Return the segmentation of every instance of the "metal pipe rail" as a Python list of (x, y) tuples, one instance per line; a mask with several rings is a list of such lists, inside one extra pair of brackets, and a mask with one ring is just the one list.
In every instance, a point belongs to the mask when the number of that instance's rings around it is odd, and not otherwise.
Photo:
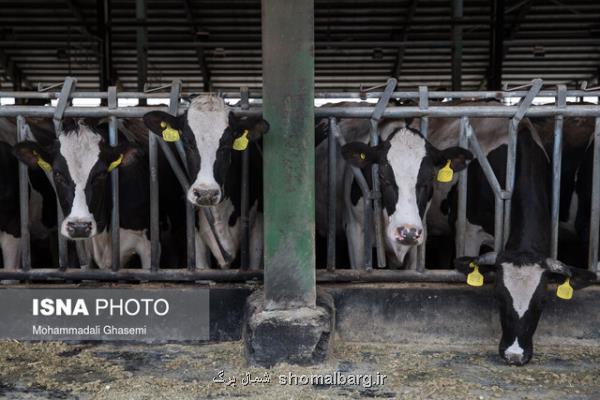
[[(516, 126), (521, 119), (527, 117), (555, 117), (553, 160), (552, 216), (552, 256), (556, 255), (558, 235), (558, 218), (560, 186), (560, 169), (563, 120), (567, 117), (596, 117), (592, 198), (590, 222), (589, 268), (597, 273), (598, 241), (600, 234), (600, 105), (566, 104), (566, 97), (600, 96), (600, 91), (570, 90), (561, 85), (555, 90), (541, 90), (541, 81), (535, 82), (529, 91), (435, 92), (421, 86), (418, 92), (382, 92), (354, 93), (317, 93), (316, 98), (390, 98), (418, 100), (418, 106), (392, 107), (384, 108), (387, 101), (380, 101), (377, 107), (321, 107), (315, 109), (315, 116), (330, 118), (329, 145), (345, 143), (336, 124), (339, 118), (362, 118), (374, 120), (371, 135), (372, 144), (377, 144), (376, 122), (384, 118), (421, 117), (421, 132), (427, 136), (429, 118), (443, 117), (461, 118), (459, 145), (472, 150), (480, 161), (485, 175), (493, 189), (496, 199), (495, 251), (499, 250), (503, 245), (509, 226), (510, 209), (505, 206), (511, 195), (511, 184), (503, 190), (494, 175), (469, 122), (469, 118), (494, 117), (512, 119), (509, 135), (516, 145)], [(112, 270), (73, 269), (66, 265), (66, 243), (61, 246), (60, 269), (31, 268), (27, 219), (22, 217), (22, 264), (19, 270), (0, 270), (0, 279), (67, 280), (216, 281), (238, 282), (261, 279), (262, 271), (247, 271), (248, 248), (243, 250), (242, 264), (239, 270), (197, 269), (195, 264), (194, 209), (187, 204), (187, 268), (165, 269), (158, 265), (158, 189), (157, 150), (160, 146), (184, 190), (189, 185), (183, 148), (176, 148), (182, 163), (162, 140), (149, 133), (151, 182), (152, 266), (151, 271), (120, 268), (118, 256), (118, 229), (113, 229), (111, 241), (113, 245)], [(0, 97), (40, 99), (59, 99), (57, 106), (34, 106), (12, 105), (0, 106), (0, 117), (18, 117), (18, 141), (27, 139), (25, 116), (53, 118), (58, 125), (62, 117), (109, 117), (110, 145), (116, 145), (118, 118), (140, 118), (149, 111), (160, 110), (176, 115), (185, 112), (187, 106), (178, 100), (192, 94), (180, 93), (181, 82), (174, 82), (169, 93), (161, 92), (117, 92), (113, 87), (105, 92), (74, 92), (75, 82), (67, 79), (61, 92), (0, 92)], [(329, 204), (327, 270), (317, 270), (318, 282), (389, 282), (412, 281), (435, 282), (459, 282), (465, 280), (462, 275), (453, 270), (430, 270), (425, 268), (425, 245), (413, 250), (412, 256), (415, 261), (405, 270), (336, 270), (335, 237), (335, 204)], [(465, 99), (524, 97), (520, 105), (452, 106), (429, 101), (442, 98)], [(170, 98), (170, 106), (118, 107), (119, 98)], [(464, 232), (466, 213), (466, 171), (459, 173), (459, 231)], [(261, 115), (261, 107), (250, 107), (249, 92), (226, 93), (226, 96), (243, 98), (242, 106), (232, 108), (236, 115)], [(356, 179), (366, 199), (365, 216), (371, 215), (374, 192), (368, 186), (360, 170), (352, 168), (351, 175)], [(99, 107), (71, 107), (68, 100), (74, 98), (95, 98), (108, 99), (108, 105)], [(332, 145), (329, 154), (329, 203), (335, 202), (335, 149)], [(118, 171), (111, 172), (111, 184), (113, 191), (112, 227), (118, 226)], [(27, 169), (20, 165), (19, 172), (21, 197), (28, 198)], [(535, 96), (554, 97), (557, 104), (540, 106), (530, 105)], [(514, 169), (515, 152), (509, 152), (507, 167)], [(28, 215), (28, 203), (22, 201), (20, 213), (24, 217)], [(464, 238), (457, 234), (458, 249), (464, 249)], [(372, 237), (366, 237), (367, 243), (382, 243)], [(249, 189), (246, 175), (244, 189)], [(241, 241), (248, 247), (247, 237)], [(247, 226), (243, 234), (248, 235)]]
[[(383, 113), (382, 118), (401, 118), (426, 116), (430, 118), (443, 117), (453, 118), (468, 117), (485, 117), (512, 118), (518, 111), (518, 106), (460, 106), (436, 105), (424, 110), (415, 106), (397, 107), (389, 107)], [(119, 118), (141, 118), (146, 113), (152, 111), (168, 111), (167, 106), (129, 107), (110, 109), (106, 107), (80, 107), (68, 106), (64, 113), (64, 117), (108, 117), (113, 116)], [(596, 105), (568, 105), (563, 108), (559, 108), (554, 105), (545, 105), (543, 106), (531, 106), (522, 117), (537, 117), (562, 115), (566, 117), (600, 117), (600, 108)], [(0, 109), (0, 117), (15, 117), (22, 115), (33, 117), (39, 117), (52, 118), (56, 108), (51, 106), (37, 106), (3, 105)], [(344, 108), (330, 107), (320, 107), (315, 109), (315, 116), (321, 118), (332, 116), (338, 118), (371, 118), (373, 107), (348, 107)], [(233, 111), (236, 116), (260, 116), (262, 112), (260, 108), (252, 108), (247, 111), (234, 106)], [(186, 106), (180, 106), (178, 115), (184, 114)]]
[[(523, 90), (489, 91), (426, 91), (425, 92), (428, 99), (493, 99), (520, 98), (526, 96), (529, 91)], [(315, 92), (315, 99), (333, 99), (348, 98), (357, 99), (370, 98), (379, 99), (384, 93), (380, 91), (358, 92)], [(42, 92), (22, 91), (0, 91), (0, 98), (33, 99), (56, 99), (60, 98), (60, 92), (46, 91)], [(168, 92), (158, 92), (149, 91), (145, 92), (117, 92), (117, 99), (131, 98), (136, 99), (169, 99), (170, 95)], [(82, 91), (75, 91), (71, 94), (71, 98), (108, 99), (108, 92)], [(403, 91), (391, 93), (391, 98), (402, 100), (419, 100), (422, 95), (421, 91)], [(600, 97), (600, 89), (592, 90), (566, 90), (565, 97)], [(541, 97), (556, 98), (559, 90), (541, 90), (537, 95)], [(220, 92), (224, 98), (240, 98), (240, 91)], [(210, 92), (181, 92), (181, 99), (203, 94), (210, 94)], [(262, 99), (260, 91), (253, 91), (251, 99)]]

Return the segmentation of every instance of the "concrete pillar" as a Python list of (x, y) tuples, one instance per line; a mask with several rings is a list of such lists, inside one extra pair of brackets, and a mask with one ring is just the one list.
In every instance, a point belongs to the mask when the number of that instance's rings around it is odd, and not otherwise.
[(321, 361), (325, 358), (333, 329), (333, 301), (324, 293), (317, 301), (315, 271), (315, 194), (314, 175), (315, 171), (314, 136), (314, 0), (262, 0), (263, 88), (263, 117), (270, 123), (270, 132), (263, 138), (264, 156), (264, 222), (265, 240), (264, 291), (257, 292), (248, 299), (245, 335), (247, 354), (251, 363), (269, 366), (281, 361), (304, 364)]

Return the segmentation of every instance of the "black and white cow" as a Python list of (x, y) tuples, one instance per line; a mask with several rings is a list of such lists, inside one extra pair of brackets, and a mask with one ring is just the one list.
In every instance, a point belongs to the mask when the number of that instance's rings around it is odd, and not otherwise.
[(580, 253), (582, 256), (580, 261), (583, 265), (587, 265), (587, 258), (589, 251), (590, 220), (592, 203), (592, 188), (593, 176), (594, 154), (594, 141), (592, 141), (588, 147), (583, 158), (582, 163), (577, 173), (576, 185), (575, 190), (578, 202), (574, 223), (574, 227), (580, 242)]
[(236, 117), (221, 97), (210, 95), (203, 95), (194, 98), (185, 114), (176, 117), (164, 112), (156, 111), (147, 114), (143, 117), (147, 127), (156, 134), (162, 137), (165, 130), (169, 129), (176, 130), (184, 146), (187, 160), (191, 184), (186, 196), (188, 201), (198, 207), (208, 207), (214, 220), (211, 225), (202, 211), (198, 212), (199, 220), (198, 224), (199, 234), (196, 243), (196, 263), (198, 267), (210, 266), (210, 254), (212, 254), (221, 268), (228, 268), (234, 259), (226, 259), (221, 249), (233, 258), (238, 254), (240, 248), (241, 232), (240, 214), (241, 210), (241, 173), (242, 151), (250, 151), (249, 211), (249, 221), (251, 229), (250, 242), (250, 268), (259, 268), (262, 264), (262, 161), (258, 148), (250, 143), (258, 140), (269, 128), (269, 124), (263, 118), (243, 117)]
[(12, 147), (8, 144), (4, 142), (0, 142), (0, 248), (2, 251), (4, 269), (16, 269), (19, 265), (19, 245), (20, 235), (20, 213), (19, 204), (20, 200), (18, 170), (18, 162), (12, 153)]
[[(458, 147), (452, 147), (440, 150), (427, 141), (418, 131), (404, 127), (391, 129), (385, 128), (381, 129), (382, 142), (375, 148), (366, 144), (368, 137), (368, 130), (361, 133), (359, 141), (348, 143), (342, 149), (343, 158), (349, 164), (362, 169), (369, 184), (371, 178), (370, 167), (375, 163), (379, 164), (384, 220), (384, 233), (387, 251), (389, 255), (389, 266), (401, 266), (410, 247), (423, 243), (424, 237), (423, 230), (424, 220), (433, 192), (433, 185), (439, 170), (448, 163), (455, 173), (465, 168), (472, 155), (469, 151)], [(344, 221), (352, 259), (362, 260), (364, 252), (363, 234), (364, 230), (362, 193), (354, 182), (350, 191), (350, 201), (344, 205), (345, 211)], [(358, 261), (354, 267), (365, 264)]]
[(120, 168), (119, 185), (120, 217), (120, 255), (122, 266), (134, 254), (138, 254), (145, 269), (150, 267), (149, 213), (148, 168), (143, 149), (134, 144), (121, 141), (119, 145), (113, 148), (107, 144), (106, 132), (102, 132), (89, 121), (84, 120), (64, 119), (60, 135), (49, 144), (43, 145), (30, 141), (19, 143), (14, 148), (15, 156), (31, 168), (41, 168), (51, 173), (54, 187), (65, 218), (58, 231), (68, 239), (76, 240), (91, 239), (89, 251), (99, 268), (110, 268), (111, 261), (110, 219), (112, 204), (109, 180), (109, 172), (114, 168)]
[[(499, 301), (502, 336), (499, 346), (499, 355), (512, 365), (524, 365), (531, 359), (533, 352), (533, 337), (545, 303), (546, 287), (549, 275), (560, 275), (570, 277), (570, 283), (574, 289), (582, 288), (595, 278), (595, 274), (565, 265), (558, 261), (547, 258), (550, 252), (550, 191), (551, 165), (548, 157), (532, 130), (527, 127), (519, 129), (518, 135), (515, 185), (512, 200), (510, 233), (504, 250), (487, 265), (479, 265), (482, 272), (496, 271), (496, 295)], [(474, 162), (469, 167), (469, 191), (492, 191), (480, 171), (480, 166)], [(489, 153), (488, 160), (497, 174), (506, 168), (506, 146), (504, 145)], [(474, 261), (478, 264), (477, 257), (461, 257), (454, 262), (458, 270), (467, 274), (473, 271), (470, 266), (470, 262)], [(488, 209), (493, 213), (493, 208), (484, 202), (477, 208)]]

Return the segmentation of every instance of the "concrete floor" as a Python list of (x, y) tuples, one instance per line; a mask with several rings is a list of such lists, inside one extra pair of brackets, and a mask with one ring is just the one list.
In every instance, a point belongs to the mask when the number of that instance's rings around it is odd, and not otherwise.
[[(238, 342), (197, 345), (147, 345), (36, 343), (0, 342), (0, 399), (197, 399), (245, 398), (260, 399), (334, 399), (357, 398), (448, 399), (600, 399), (600, 346), (538, 347), (531, 363), (525, 367), (508, 367), (498, 358), (494, 345), (461, 345), (421, 344), (417, 345), (336, 343), (330, 362), (317, 367), (304, 367), (280, 365), (270, 370), (246, 367), (244, 360), (242, 344)], [(337, 371), (346, 378), (351, 374), (387, 375), (383, 385), (370, 385), (363, 380), (359, 386), (322, 384), (284, 385), (279, 383), (280, 375), (289, 379), (290, 374), (302, 382), (301, 375), (331, 374)], [(247, 382), (247, 372), (251, 379), (270, 377), (270, 382)], [(220, 371), (223, 370), (223, 383), (213, 381)]]

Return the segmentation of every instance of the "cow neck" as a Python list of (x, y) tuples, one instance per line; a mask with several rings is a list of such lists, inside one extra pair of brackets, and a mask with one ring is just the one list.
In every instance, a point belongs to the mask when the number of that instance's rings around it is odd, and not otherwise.
[(513, 253), (530, 254), (533, 258), (549, 256), (550, 234), (550, 201), (549, 196), (550, 166), (543, 151), (531, 136), (529, 130), (525, 129), (520, 131), (518, 136), (515, 185), (512, 198), (511, 213), (511, 229), (504, 253)]

